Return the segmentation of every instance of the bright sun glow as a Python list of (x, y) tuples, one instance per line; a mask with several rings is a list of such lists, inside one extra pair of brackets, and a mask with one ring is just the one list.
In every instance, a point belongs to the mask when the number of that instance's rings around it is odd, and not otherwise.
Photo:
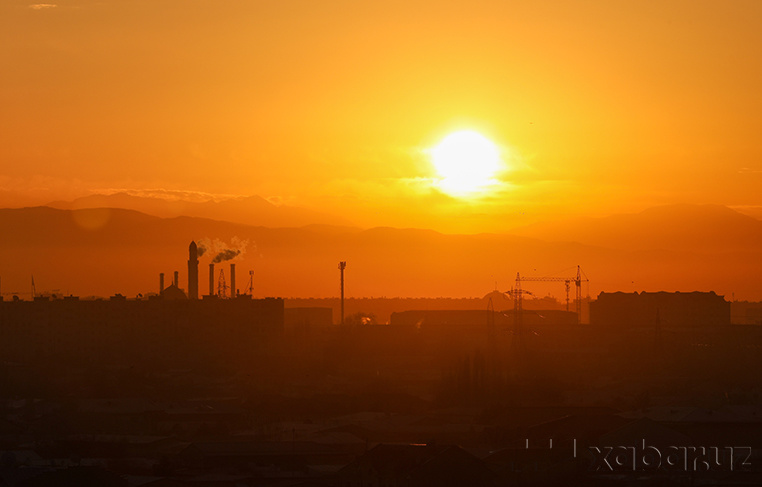
[(430, 150), (431, 160), (441, 178), (437, 183), (440, 189), (451, 195), (460, 196), (467, 196), (484, 190), (489, 186), (496, 183), (494, 176), (501, 168), (501, 163), (499, 151), (495, 144), (479, 133), (472, 131), (465, 130), (453, 133), (445, 137), (437, 146)]

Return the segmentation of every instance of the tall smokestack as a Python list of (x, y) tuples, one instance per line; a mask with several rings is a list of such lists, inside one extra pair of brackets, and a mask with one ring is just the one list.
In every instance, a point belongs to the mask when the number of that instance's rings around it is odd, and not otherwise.
[(164, 287), (164, 273), (160, 273), (159, 278), (159, 284), (160, 286), (159, 295), (163, 295)]
[(173, 283), (175, 287), (179, 288), (179, 273), (178, 271), (174, 271), (174, 274)]
[(196, 242), (192, 241), (189, 247), (188, 272), (188, 298), (194, 300), (198, 299), (198, 248)]
[(214, 290), (214, 264), (210, 262), (209, 267), (209, 295), (211, 296), (215, 295)]
[(236, 294), (235, 272), (235, 264), (231, 262), (230, 267), (230, 283), (231, 281), (230, 288), (231, 288), (230, 295), (231, 298), (235, 298), (237, 293)]

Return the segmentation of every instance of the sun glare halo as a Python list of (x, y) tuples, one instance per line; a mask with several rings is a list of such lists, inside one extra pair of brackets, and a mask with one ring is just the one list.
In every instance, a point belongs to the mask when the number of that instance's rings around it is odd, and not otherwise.
[(494, 177), (501, 168), (500, 154), (496, 145), (486, 137), (477, 132), (469, 130), (462, 130), (448, 135), (436, 146), (429, 151), (432, 163), (441, 179), (437, 181), (437, 186), (445, 192), (455, 196), (466, 196), (483, 191), (488, 187), (496, 183)]

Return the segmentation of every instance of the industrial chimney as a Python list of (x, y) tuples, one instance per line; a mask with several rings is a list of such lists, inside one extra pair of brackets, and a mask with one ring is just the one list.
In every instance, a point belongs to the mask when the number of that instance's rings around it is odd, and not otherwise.
[(178, 271), (174, 271), (174, 275), (173, 282), (174, 286), (179, 289), (179, 273)]
[(164, 273), (160, 273), (159, 278), (159, 283), (160, 287), (159, 294), (160, 296), (163, 295), (164, 287)]
[(230, 296), (231, 298), (235, 298), (237, 294), (236, 290), (235, 273), (235, 264), (231, 262), (230, 267)]
[(211, 296), (215, 295), (214, 288), (214, 263), (210, 263), (209, 266), (209, 295)]
[(188, 298), (194, 300), (198, 299), (198, 249), (195, 241), (191, 241), (189, 248), (188, 271)]

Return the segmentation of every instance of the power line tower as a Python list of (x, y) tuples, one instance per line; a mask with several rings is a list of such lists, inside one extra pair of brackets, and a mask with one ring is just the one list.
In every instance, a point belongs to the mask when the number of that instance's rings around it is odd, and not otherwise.
[(516, 371), (520, 374), (525, 364), (526, 357), (525, 331), (523, 325), (523, 294), (532, 295), (531, 292), (522, 289), (521, 283), (522, 279), (517, 272), (514, 288), (503, 293), (512, 297), (514, 302), (513, 342), (512, 340), (513, 355)]
[(341, 315), (340, 324), (343, 325), (344, 323), (344, 271), (346, 267), (346, 261), (340, 261), (338, 267), (340, 271), (340, 317)]
[(217, 291), (217, 296), (220, 298), (226, 298), (228, 293), (228, 288), (227, 283), (225, 278), (224, 269), (220, 269), (220, 272), (218, 280)]

